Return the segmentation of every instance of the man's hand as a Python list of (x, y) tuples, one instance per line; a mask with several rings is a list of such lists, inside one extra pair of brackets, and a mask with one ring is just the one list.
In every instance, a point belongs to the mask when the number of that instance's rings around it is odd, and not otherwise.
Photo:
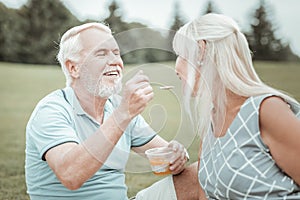
[(121, 103), (118, 109), (118, 114), (120, 114), (125, 117), (128, 117), (130, 120), (139, 114), (144, 110), (148, 103), (152, 99), (154, 95), (153, 90), (149, 82), (149, 78), (145, 75), (144, 76), (143, 71), (139, 71), (135, 76), (126, 82)]
[(173, 149), (174, 155), (170, 163), (170, 169), (173, 175), (179, 174), (180, 173), (185, 169), (185, 165), (188, 159), (186, 155), (186, 151), (183, 145), (176, 141), (171, 141), (168, 145), (169, 148)]

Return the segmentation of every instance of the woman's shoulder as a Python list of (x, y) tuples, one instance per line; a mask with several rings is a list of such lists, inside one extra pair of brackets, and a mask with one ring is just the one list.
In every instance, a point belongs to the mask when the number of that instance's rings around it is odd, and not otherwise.
[(253, 111), (258, 113), (260, 110), (260, 106), (261, 108), (262, 102), (263, 102), (267, 99), (272, 98), (278, 98), (278, 97), (272, 94), (261, 94), (263, 95), (250, 96), (248, 97), (241, 107), (244, 110), (248, 110), (252, 112), (254, 112)]
[(263, 112), (268, 114), (268, 113), (272, 114), (273, 112), (282, 110), (281, 111), (285, 110), (290, 112), (291, 110), (296, 116), (300, 117), (300, 105), (297, 101), (292, 99), (293, 98), (289, 98), (274, 94), (264, 94), (258, 96), (252, 97), (257, 103), (259, 106), (260, 113)]
[(251, 96), (247, 99), (248, 103), (251, 103), (255, 105), (260, 109), (260, 107), (267, 104), (269, 107), (273, 107), (279, 104), (284, 105), (282, 104), (286, 105), (293, 110), (293, 109), (296, 111), (300, 110), (300, 104), (296, 101), (292, 101), (291, 99), (293, 98), (288, 99), (283, 97), (283, 96), (276, 94), (260, 94), (262, 95)]
[(280, 111), (290, 110), (290, 104), (285, 100), (281, 97), (273, 95), (274, 96), (269, 96), (263, 99), (261, 103), (260, 110), (261, 115), (265, 114), (269, 115), (270, 114), (276, 114), (276, 112), (282, 112)]
[(291, 105), (284, 99), (280, 97), (276, 96), (271, 96), (269, 97), (264, 99), (264, 100), (261, 104), (259, 112), (260, 117), (259, 118), (261, 132), (264, 133), (271, 134), (273, 138), (274, 137), (281, 137), (287, 134), (286, 132), (293, 124), (299, 124), (297, 117), (297, 113), (296, 113), (291, 109)]

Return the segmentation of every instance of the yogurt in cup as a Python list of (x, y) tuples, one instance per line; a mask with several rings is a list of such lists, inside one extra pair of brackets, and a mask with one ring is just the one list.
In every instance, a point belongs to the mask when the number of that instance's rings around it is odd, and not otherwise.
[(146, 155), (149, 160), (151, 167), (152, 170), (155, 175), (166, 175), (171, 174), (171, 172), (169, 168), (171, 159), (172, 159), (173, 153), (172, 149), (167, 147), (158, 147), (160, 148), (156, 148), (148, 149), (145, 153)]

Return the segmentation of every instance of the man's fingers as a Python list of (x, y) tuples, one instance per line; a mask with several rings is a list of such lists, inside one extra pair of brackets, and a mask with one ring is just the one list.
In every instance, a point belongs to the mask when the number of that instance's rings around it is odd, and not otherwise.
[(126, 88), (127, 88), (129, 93), (143, 93), (143, 89), (142, 91), (137, 91), (141, 89), (148, 88), (145, 90), (145, 94), (149, 94), (147, 93), (151, 92), (152, 88), (149, 82), (149, 78), (145, 75), (144, 75), (142, 71), (139, 71), (133, 78), (126, 82)]
[(131, 116), (135, 116), (143, 111), (150, 100), (152, 100), (153, 96), (154, 96), (153, 92), (153, 88), (151, 86), (149, 82), (149, 79), (141, 70), (135, 74), (133, 78), (126, 82), (123, 94), (122, 106), (126, 108), (130, 114)]
[(152, 92), (150, 92), (144, 95), (144, 100), (147, 102), (151, 101), (153, 99), (154, 95), (154, 93)]
[(149, 82), (144, 81), (142, 82), (141, 82), (134, 84), (131, 86), (131, 90), (134, 91), (142, 89), (149, 87), (151, 87), (152, 88)]
[(143, 94), (147, 95), (148, 94), (153, 93), (153, 88), (149, 85), (148, 85), (143, 88), (139, 90), (142, 90)]
[(139, 89), (135, 92), (135, 96), (136, 95), (139, 97), (134, 100), (139, 102), (136, 103), (142, 103), (141, 105), (147, 106), (146, 105), (149, 101), (153, 99), (154, 95), (153, 91), (149, 88), (149, 89), (147, 88), (143, 88), (145, 89)]
[(128, 83), (135, 84), (142, 82), (149, 82), (149, 80), (148, 76), (144, 75), (143, 71), (141, 70), (133, 76), (128, 82)]

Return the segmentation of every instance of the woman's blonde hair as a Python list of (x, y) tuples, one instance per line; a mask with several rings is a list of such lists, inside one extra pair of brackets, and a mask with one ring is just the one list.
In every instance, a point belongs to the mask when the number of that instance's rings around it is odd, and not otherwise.
[(80, 38), (80, 33), (85, 30), (87, 29), (94, 28), (104, 31), (110, 34), (111, 34), (111, 31), (109, 27), (101, 23), (95, 22), (90, 22), (92, 23), (87, 23), (77, 26), (74, 27), (65, 32), (62, 37), (59, 46), (59, 51), (57, 55), (57, 59), (59, 62), (61, 66), (63, 72), (66, 78), (66, 86), (70, 86), (72, 79), (65, 65), (67, 60), (70, 60), (77, 63), (80, 61), (81, 56), (80, 52), (82, 51), (82, 46)]
[[(195, 81), (195, 71), (199, 69), (201, 76), (198, 87), (198, 93), (193, 101), (191, 101), (191, 91), (185, 93), (185, 100), (188, 107), (188, 111), (196, 126), (198, 132), (202, 137), (206, 134), (210, 125), (213, 124), (212, 117), (212, 108), (216, 114), (216, 119), (220, 120), (224, 119), (226, 108), (226, 89), (238, 95), (245, 97), (255, 96), (265, 94), (272, 94), (277, 95), (288, 101), (297, 102), (294, 99), (273, 88), (268, 86), (262, 82), (255, 71), (252, 61), (251, 54), (246, 38), (241, 32), (236, 22), (229, 17), (218, 14), (207, 14), (188, 23), (179, 29), (174, 38), (173, 43), (174, 51), (180, 56), (187, 60), (189, 64), (188, 69), (188, 78), (189, 88), (194, 88)], [(205, 49), (201, 49), (201, 42), (205, 42)], [(200, 60), (200, 52), (204, 53), (203, 60)], [(195, 104), (191, 107), (191, 102)]]

